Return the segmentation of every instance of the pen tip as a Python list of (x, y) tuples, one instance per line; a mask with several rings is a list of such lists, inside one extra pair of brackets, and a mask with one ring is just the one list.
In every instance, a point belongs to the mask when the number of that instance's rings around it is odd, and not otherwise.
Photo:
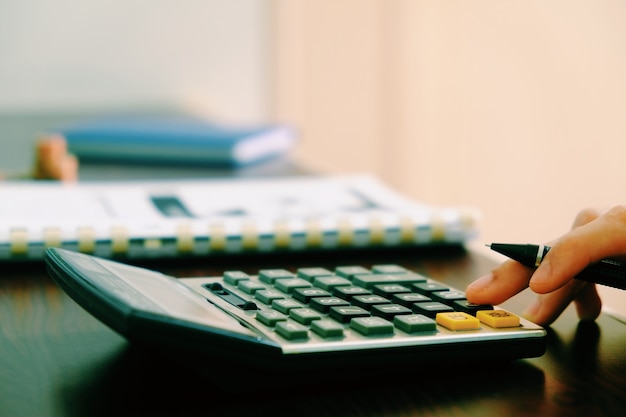
[(485, 244), (485, 246), (491, 248), (491, 244)]

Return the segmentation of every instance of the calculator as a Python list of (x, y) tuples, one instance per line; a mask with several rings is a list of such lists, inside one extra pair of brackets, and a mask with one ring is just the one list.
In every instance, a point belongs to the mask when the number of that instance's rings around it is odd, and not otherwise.
[(279, 371), (285, 373), (306, 371), (323, 373), (354, 369), (408, 368), (420, 366), (488, 361), (506, 361), (542, 355), (545, 351), (546, 331), (541, 327), (497, 306), (469, 304), (462, 291), (397, 264), (357, 265), (338, 265), (333, 268), (314, 266), (296, 269), (260, 269), (253, 274), (237, 270), (224, 271), (220, 276), (177, 278), (148, 269), (59, 248), (48, 248), (45, 257), (46, 268), (52, 279), (72, 298), (88, 312), (127, 339), (174, 352), (181, 356), (192, 355), (203, 358), (205, 363), (236, 365), (248, 369)]

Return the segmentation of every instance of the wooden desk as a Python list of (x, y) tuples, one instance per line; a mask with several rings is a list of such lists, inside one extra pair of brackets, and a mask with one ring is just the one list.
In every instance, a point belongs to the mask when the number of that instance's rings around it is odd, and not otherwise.
[[(489, 368), (461, 367), (437, 373), (431, 370), (407, 373), (401, 376), (345, 384), (341, 375), (329, 375), (330, 384), (282, 392), (279, 386), (267, 386), (262, 375), (250, 375), (241, 369), (241, 385), (249, 388), (244, 391), (234, 385), (222, 387), (170, 358), (145, 348), (132, 345), (89, 315), (58, 289), (45, 273), (42, 264), (16, 265), (2, 264), (0, 271), (0, 416), (111, 416), (115, 415), (304, 416), (407, 416), (411, 415), (464, 416), (617, 416), (626, 413), (626, 326), (605, 313), (596, 323), (579, 324), (571, 307), (550, 330), (547, 353), (543, 357), (517, 361)], [(176, 276), (197, 276), (214, 274), (221, 270), (235, 268), (252, 271), (264, 267), (386, 263), (396, 262), (416, 269), (459, 288), (493, 267), (493, 262), (478, 254), (458, 249), (422, 253), (392, 252), (369, 254), (355, 253), (338, 255), (252, 258), (243, 261), (233, 258), (199, 260), (191, 262), (153, 263), (148, 266)], [(524, 292), (504, 307), (520, 312), (532, 295)], [(208, 363), (219, 358), (206, 358)]]

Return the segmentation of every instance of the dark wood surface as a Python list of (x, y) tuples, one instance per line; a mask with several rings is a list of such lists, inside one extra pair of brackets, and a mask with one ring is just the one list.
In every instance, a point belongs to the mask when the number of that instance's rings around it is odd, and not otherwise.
[[(239, 383), (219, 386), (214, 375), (208, 377), (196, 371), (191, 359), (184, 364), (145, 347), (133, 345), (93, 318), (70, 299), (49, 279), (41, 263), (0, 265), (0, 416), (110, 416), (117, 415), (298, 416), (523, 416), (530, 415), (569, 416), (620, 416), (626, 414), (626, 326), (605, 313), (594, 323), (579, 324), (571, 307), (549, 331), (548, 350), (542, 357), (478, 367), (471, 365), (437, 369), (401, 371), (396, 375), (351, 381), (340, 375), (328, 375), (328, 383), (294, 388), (291, 380), (267, 385), (265, 375), (251, 374), (244, 369), (237, 369)], [(457, 248), (448, 250), (326, 254), (237, 258), (209, 258), (185, 261), (138, 263), (180, 277), (213, 275), (224, 269), (238, 268), (252, 272), (261, 267), (333, 266), (350, 264), (399, 263), (460, 288), (493, 267), (493, 262), (480, 254)], [(522, 293), (504, 306), (520, 313), (532, 294)], [(220, 358), (205, 358), (205, 369)]]

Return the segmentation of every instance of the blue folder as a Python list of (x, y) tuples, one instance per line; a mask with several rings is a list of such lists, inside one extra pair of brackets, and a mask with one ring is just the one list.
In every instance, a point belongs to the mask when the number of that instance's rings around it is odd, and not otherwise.
[(295, 131), (290, 127), (283, 125), (267, 125), (241, 126), (215, 123), (200, 118), (184, 117), (160, 118), (150, 117), (118, 118), (111, 119), (99, 119), (62, 128), (50, 133), (62, 135), (67, 140), (69, 152), (74, 154), (81, 160), (119, 161), (130, 162), (184, 164), (219, 166), (237, 166), (246, 165), (283, 155), (291, 149), (296, 139)]

